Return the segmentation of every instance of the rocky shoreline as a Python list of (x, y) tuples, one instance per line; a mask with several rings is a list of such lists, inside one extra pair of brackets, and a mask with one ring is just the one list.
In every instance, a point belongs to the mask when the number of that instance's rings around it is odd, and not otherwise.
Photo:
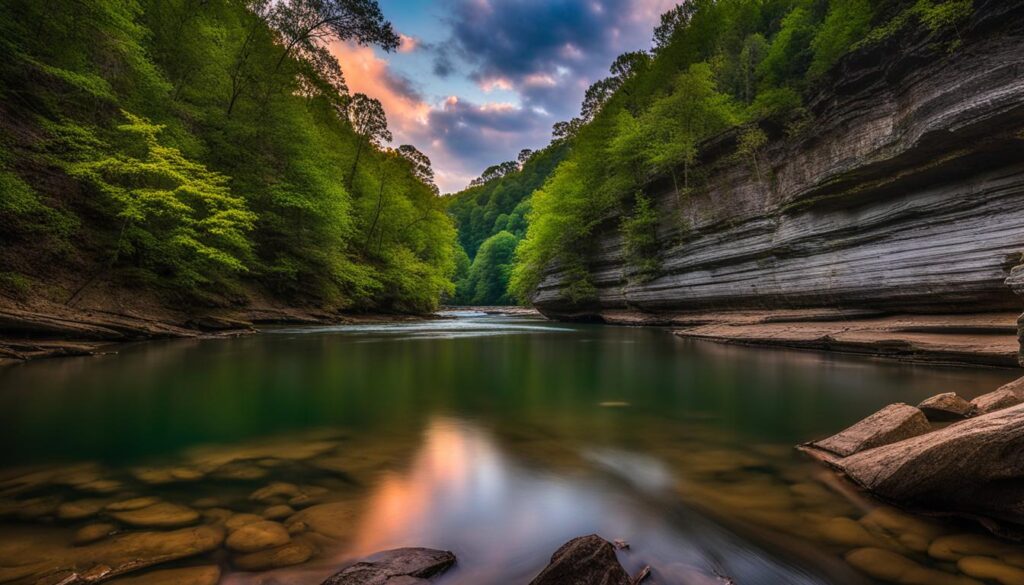
[(197, 338), (221, 338), (255, 333), (259, 325), (313, 325), (347, 323), (369, 323), (415, 321), (433, 318), (429, 315), (330, 312), (310, 308), (255, 305), (238, 308), (218, 308), (186, 313), (151, 305), (129, 307), (121, 306), (82, 309), (43, 301), (37, 301), (31, 304), (0, 302), (0, 367), (37, 359), (97, 355), (115, 351), (119, 345), (147, 340)]

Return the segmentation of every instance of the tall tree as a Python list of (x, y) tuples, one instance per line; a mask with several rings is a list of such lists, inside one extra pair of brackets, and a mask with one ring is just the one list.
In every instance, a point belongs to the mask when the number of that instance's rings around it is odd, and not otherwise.
[(388, 128), (386, 115), (380, 101), (357, 92), (352, 98), (347, 107), (347, 117), (356, 135), (356, 150), (348, 180), (348, 187), (351, 191), (361, 155), (366, 145), (380, 148), (384, 142), (392, 141), (392, 134)]
[(438, 189), (435, 183), (435, 177), (430, 158), (413, 146), (406, 144), (398, 147), (397, 153), (412, 165), (413, 176), (429, 187), (436, 193)]

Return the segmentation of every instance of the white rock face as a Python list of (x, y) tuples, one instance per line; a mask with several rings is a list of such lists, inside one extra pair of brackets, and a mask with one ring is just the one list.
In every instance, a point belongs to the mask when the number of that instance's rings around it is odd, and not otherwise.
[(598, 294), (595, 301), (576, 306), (562, 297), (563, 275), (553, 268), (532, 299), (540, 310), (554, 317), (578, 317), (624, 308), (653, 312), (755, 308), (801, 308), (824, 307), (944, 313), (998, 311), (1021, 307), (1008, 284), (1024, 294), (1024, 267), (1010, 276), (1024, 249), (1024, 77), (1019, 73), (1024, 57), (1024, 10), (1012, 3), (987, 3), (964, 32), (964, 46), (952, 55), (905, 36), (888, 46), (850, 56), (833, 74), (833, 85), (810, 101), (814, 117), (809, 135), (798, 139), (777, 136), (760, 156), (761, 180), (751, 165), (732, 156), (734, 136), (719, 137), (704, 147), (707, 183), (681, 201), (666, 180), (648, 187), (660, 213), (661, 273), (651, 281), (639, 283), (624, 259), (617, 218), (610, 218), (589, 248), (590, 269)]

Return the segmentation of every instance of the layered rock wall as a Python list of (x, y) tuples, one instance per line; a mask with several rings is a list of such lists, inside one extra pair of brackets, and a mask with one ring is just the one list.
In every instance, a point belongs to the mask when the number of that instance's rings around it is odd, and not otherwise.
[[(596, 300), (574, 305), (563, 296), (564, 274), (553, 268), (532, 301), (546, 315), (563, 318), (596, 316), (626, 309), (652, 314), (743, 309), (861, 309), (907, 313), (993, 312), (1019, 309), (1021, 303), (1005, 282), (1024, 251), (1024, 9), (1019, 2), (978, 2), (970, 25), (959, 31), (959, 48), (950, 52), (950, 38), (938, 43), (923, 31), (897, 35), (885, 44), (847, 56), (832, 73), (830, 83), (811, 99), (812, 129), (793, 139), (780, 130), (754, 163), (734, 155), (735, 136), (722, 136), (706, 145), (702, 166), (709, 171), (706, 183), (683, 198), (663, 181), (649, 186), (660, 213), (661, 271), (653, 280), (640, 280), (626, 261), (617, 218), (610, 218), (591, 246), (588, 265), (597, 291)], [(1011, 281), (1024, 293), (1024, 268)]]

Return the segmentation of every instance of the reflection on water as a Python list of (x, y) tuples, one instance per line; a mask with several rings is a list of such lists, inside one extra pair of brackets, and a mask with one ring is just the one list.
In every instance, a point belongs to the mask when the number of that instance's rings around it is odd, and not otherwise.
[[(559, 325), (533, 319), (472, 316), (451, 321), (339, 328), (275, 329), (272, 334), (231, 340), (148, 343), (107, 357), (41, 362), (0, 371), (0, 441), (6, 447), (0, 469), (0, 582), (33, 583), (46, 573), (114, 565), (127, 554), (142, 558), (156, 554), (140, 533), (172, 541), (197, 525), (211, 528), (209, 549), (160, 566), (221, 566), (223, 584), (316, 584), (349, 559), (399, 545), (453, 549), (460, 561), (442, 584), (527, 583), (563, 541), (591, 532), (632, 543), (619, 557), (631, 573), (650, 564), (654, 583), (712, 584), (725, 574), (741, 583), (869, 583), (863, 572), (896, 583), (977, 585), (978, 567), (1011, 580), (1024, 550), (961, 534), (973, 527), (927, 522), (841, 495), (830, 487), (831, 476), (792, 453), (791, 444), (837, 429), (894, 400), (914, 401), (950, 389), (971, 397), (1012, 378), (1012, 372), (928, 367), (685, 342), (658, 330)], [(280, 524), (283, 537), (267, 550), (239, 550), (222, 535), (255, 521)]]

